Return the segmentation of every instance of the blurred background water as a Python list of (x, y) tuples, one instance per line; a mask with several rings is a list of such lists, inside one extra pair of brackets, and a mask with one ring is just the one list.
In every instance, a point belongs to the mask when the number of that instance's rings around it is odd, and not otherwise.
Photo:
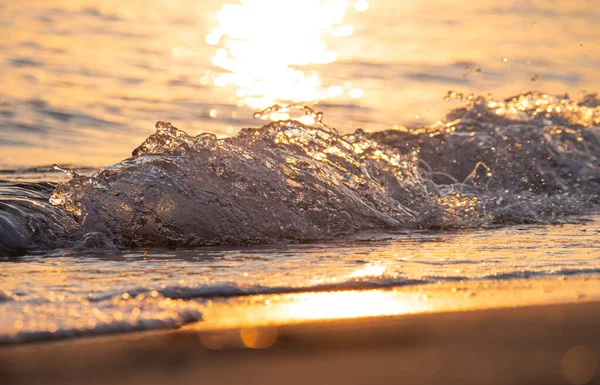
[(385, 1), (379, 0), (278, 1), (160, 0), (128, 1), (64, 0), (0, 1), (0, 168), (10, 169), (59, 163), (98, 167), (124, 158), (152, 132), (156, 120), (167, 120), (192, 134), (209, 131), (227, 137), (245, 126), (261, 126), (261, 122), (252, 121), (252, 112), (275, 102), (307, 102), (325, 112), (325, 122), (345, 133), (360, 127), (371, 130), (433, 123), (458, 104), (443, 101), (448, 90), (505, 97), (536, 88), (553, 94), (600, 90), (600, 11), (595, 0), (560, 1), (556, 0), (524, 0), (462, 2), (445, 0)]

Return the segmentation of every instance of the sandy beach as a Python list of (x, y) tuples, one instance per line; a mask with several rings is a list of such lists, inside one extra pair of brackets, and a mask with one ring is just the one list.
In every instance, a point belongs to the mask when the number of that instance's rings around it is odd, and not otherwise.
[[(474, 296), (440, 287), (429, 291), (429, 298), (449, 305), (452, 309), (433, 310), (423, 313), (386, 316), (278, 322), (252, 326), (249, 318), (237, 316), (238, 324), (220, 327), (211, 322), (211, 313), (206, 314), (206, 322), (169, 332), (150, 332), (1, 347), (0, 352), (0, 376), (3, 384), (196, 384), (200, 383), (221, 384), (372, 384), (591, 384), (600, 382), (598, 363), (600, 348), (596, 327), (600, 321), (600, 303), (595, 296), (596, 278), (563, 280), (532, 280), (529, 288), (522, 282), (481, 290)], [(555, 301), (574, 288), (586, 290), (586, 296), (571, 297), (570, 303), (534, 304)], [(264, 320), (256, 304), (237, 313), (230, 307), (233, 314), (256, 313)], [(272, 314), (277, 313), (277, 298), (273, 298)], [(423, 292), (418, 288), (412, 288), (406, 292)], [(493, 308), (481, 309), (485, 302)], [(249, 297), (245, 304), (253, 303)], [(282, 303), (290, 300), (279, 298)], [(221, 314), (222, 309), (212, 315)]]

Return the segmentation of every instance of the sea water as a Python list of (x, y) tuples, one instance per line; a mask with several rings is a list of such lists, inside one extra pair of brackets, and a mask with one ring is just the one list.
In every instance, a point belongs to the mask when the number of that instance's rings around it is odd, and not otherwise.
[[(202, 308), (211, 300), (253, 295), (400, 287), (408, 285), (590, 274), (600, 272), (598, 210), (600, 173), (597, 99), (590, 97), (578, 102), (544, 94), (525, 94), (501, 102), (475, 97), (435, 126), (370, 133), (359, 130), (346, 136), (321, 123), (309, 127), (296, 121), (277, 122), (220, 140), (208, 133), (193, 137), (165, 122), (156, 123), (156, 132), (132, 152), (132, 157), (88, 175), (56, 166), (68, 176), (63, 182), (2, 182), (0, 219), (3, 260), (2, 319), (3, 343), (171, 327), (202, 320)], [(8, 174), (18, 181), (37, 171)]]
[[(0, 129), (0, 247), (2, 271), (0, 293), (0, 344), (161, 328), (204, 322), (210, 304), (252, 295), (397, 288), (453, 282), (490, 282), (597, 274), (600, 267), (598, 211), (600, 191), (600, 102), (591, 92), (600, 88), (595, 70), (599, 61), (593, 12), (546, 2), (464, 5), (443, 1), (415, 6), (370, 3), (370, 15), (346, 14), (354, 30), (336, 63), (310, 63), (322, 78), (313, 95), (319, 103), (302, 109), (299, 122), (277, 108), (264, 115), (275, 122), (250, 120), (261, 99), (248, 93), (252, 86), (234, 82), (220, 62), (207, 64), (216, 47), (200, 44), (204, 39), (213, 44), (215, 21), (206, 15), (236, 15), (219, 1), (201, 5), (187, 1), (100, 8), (83, 0), (58, 5), (42, 2), (0, 4), (1, 47)], [(225, 22), (220, 39), (235, 39), (235, 31)], [(262, 50), (265, 61), (280, 57)]]

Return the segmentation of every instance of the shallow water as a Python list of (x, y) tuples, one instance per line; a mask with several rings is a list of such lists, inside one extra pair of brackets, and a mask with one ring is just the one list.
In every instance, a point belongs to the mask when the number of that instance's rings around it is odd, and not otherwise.
[[(236, 297), (260, 294), (307, 293), (318, 291), (403, 288), (412, 285), (433, 285), (449, 282), (459, 286), (472, 281), (494, 284), (503, 281), (596, 274), (600, 273), (600, 217), (588, 217), (584, 223), (549, 226), (515, 226), (492, 230), (469, 230), (446, 232), (416, 231), (390, 233), (364, 234), (331, 242), (288, 246), (262, 246), (239, 248), (209, 248), (190, 250), (151, 249), (119, 252), (89, 252), (61, 251), (40, 255), (32, 255), (2, 261), (0, 301), (0, 343), (79, 336), (159, 328), (169, 328), (196, 321), (219, 324), (219, 319), (201, 319), (203, 313), (210, 314), (215, 302), (235, 309)], [(366, 303), (359, 292), (348, 292), (347, 298), (333, 298), (333, 302), (344, 300), (345, 306), (324, 309), (302, 297), (285, 308), (297, 320), (326, 317), (336, 318), (360, 315), (395, 314), (427, 308), (427, 300), (420, 297), (416, 309), (397, 307), (402, 302), (389, 300), (385, 294), (365, 294)], [(385, 301), (368, 304), (378, 298)]]

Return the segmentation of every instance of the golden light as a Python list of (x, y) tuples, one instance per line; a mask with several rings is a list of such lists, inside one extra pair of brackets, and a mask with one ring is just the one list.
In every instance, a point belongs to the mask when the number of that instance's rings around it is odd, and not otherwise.
[(292, 302), (281, 306), (278, 310), (281, 316), (290, 319), (316, 320), (321, 319), (340, 319), (389, 315), (404, 314), (427, 310), (427, 303), (423, 301), (408, 301), (391, 292), (381, 291), (343, 291), (339, 292), (297, 294)]
[[(239, 99), (238, 106), (247, 105), (256, 109), (262, 109), (277, 103), (315, 103), (321, 100), (342, 95), (346, 89), (338, 85), (323, 86), (319, 73), (315, 70), (303, 70), (305, 66), (333, 63), (338, 59), (337, 54), (327, 48), (326, 39), (350, 36), (354, 30), (352, 26), (344, 23), (345, 14), (352, 5), (355, 11), (362, 12), (368, 8), (368, 2), (363, 0), (353, 2), (346, 0), (242, 0), (240, 4), (225, 4), (218, 15), (218, 25), (205, 38), (206, 43), (218, 47), (212, 59), (212, 64), (227, 71), (214, 78), (214, 85), (221, 87), (232, 85), (237, 87), (236, 94)], [(360, 98), (365, 94), (362, 89), (354, 88), (348, 90), (350, 98)]]
[(244, 328), (240, 330), (240, 337), (244, 345), (249, 348), (258, 349), (262, 349), (270, 347), (275, 341), (277, 337), (277, 330), (273, 328)]
[(382, 276), (385, 272), (387, 268), (384, 266), (377, 264), (369, 264), (362, 268), (354, 271), (350, 274), (350, 278), (369, 277), (373, 277)]

